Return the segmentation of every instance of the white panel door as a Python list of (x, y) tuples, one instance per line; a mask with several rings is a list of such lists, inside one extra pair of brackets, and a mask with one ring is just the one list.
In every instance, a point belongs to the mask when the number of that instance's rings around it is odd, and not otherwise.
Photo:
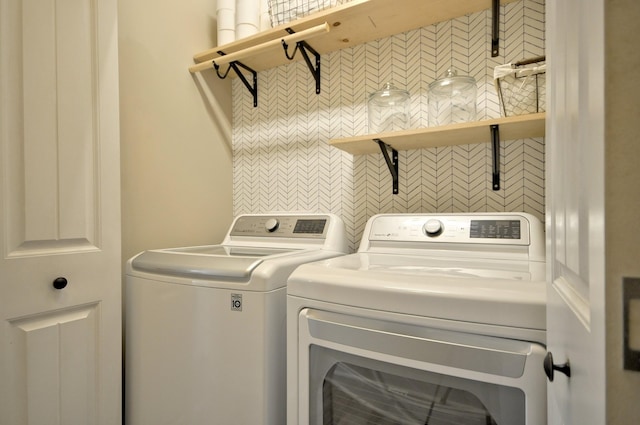
[(548, 83), (547, 140), (547, 264), (548, 268), (547, 347), (557, 365), (570, 362), (571, 378), (556, 371), (553, 382), (548, 383), (549, 424), (586, 424), (600, 425), (605, 423), (605, 335), (604, 176), (604, 0), (547, 0), (547, 56), (549, 67)]
[[(0, 425), (84, 425), (121, 423), (121, 302), (118, 98), (116, 0), (0, 0), (0, 277)], [(66, 278), (66, 287), (55, 289), (52, 282), (58, 277)]]

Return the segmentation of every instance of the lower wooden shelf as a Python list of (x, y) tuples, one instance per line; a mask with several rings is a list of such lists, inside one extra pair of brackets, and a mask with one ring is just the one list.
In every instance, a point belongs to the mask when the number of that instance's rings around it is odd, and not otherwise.
[(407, 150), (447, 146), (491, 142), (491, 133), (490, 126), (499, 125), (500, 140), (511, 140), (536, 137), (543, 137), (545, 133), (545, 112), (541, 113), (501, 118), (442, 126), (357, 136), (330, 140), (330, 145), (354, 155), (380, 153), (380, 147), (373, 139), (379, 139), (395, 150)]

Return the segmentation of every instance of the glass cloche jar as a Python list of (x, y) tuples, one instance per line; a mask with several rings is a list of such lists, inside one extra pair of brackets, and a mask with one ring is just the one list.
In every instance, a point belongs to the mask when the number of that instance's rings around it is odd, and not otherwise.
[(476, 80), (470, 76), (458, 76), (455, 69), (449, 68), (443, 77), (429, 84), (429, 89), (428, 100), (429, 104), (428, 117), (429, 126), (436, 126), (473, 121), (476, 119), (476, 103), (477, 89)]
[(410, 96), (408, 91), (396, 88), (392, 83), (388, 82), (379, 90), (370, 94), (368, 99), (367, 108), (369, 128), (369, 133), (377, 133), (391, 131), (403, 130), (409, 128), (409, 110)]

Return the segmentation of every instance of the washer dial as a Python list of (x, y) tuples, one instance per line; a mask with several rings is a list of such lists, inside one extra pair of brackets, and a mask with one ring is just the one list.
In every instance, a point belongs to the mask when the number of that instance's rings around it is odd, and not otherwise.
[(440, 220), (434, 219), (429, 219), (423, 226), (423, 230), (426, 235), (430, 237), (435, 237), (439, 235), (443, 232), (444, 228), (443, 224)]
[(265, 226), (266, 230), (271, 233), (277, 230), (280, 224), (278, 220), (274, 218), (271, 218), (266, 221)]

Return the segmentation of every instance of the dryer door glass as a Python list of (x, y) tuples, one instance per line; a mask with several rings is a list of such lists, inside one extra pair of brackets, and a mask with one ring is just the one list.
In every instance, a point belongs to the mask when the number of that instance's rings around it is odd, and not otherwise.
[(524, 425), (525, 395), (520, 389), (455, 377), (383, 362), (317, 346), (311, 346), (311, 364), (314, 370), (310, 377), (310, 425), (366, 424), (387, 425), (451, 425), (455, 424), (474, 425)]

